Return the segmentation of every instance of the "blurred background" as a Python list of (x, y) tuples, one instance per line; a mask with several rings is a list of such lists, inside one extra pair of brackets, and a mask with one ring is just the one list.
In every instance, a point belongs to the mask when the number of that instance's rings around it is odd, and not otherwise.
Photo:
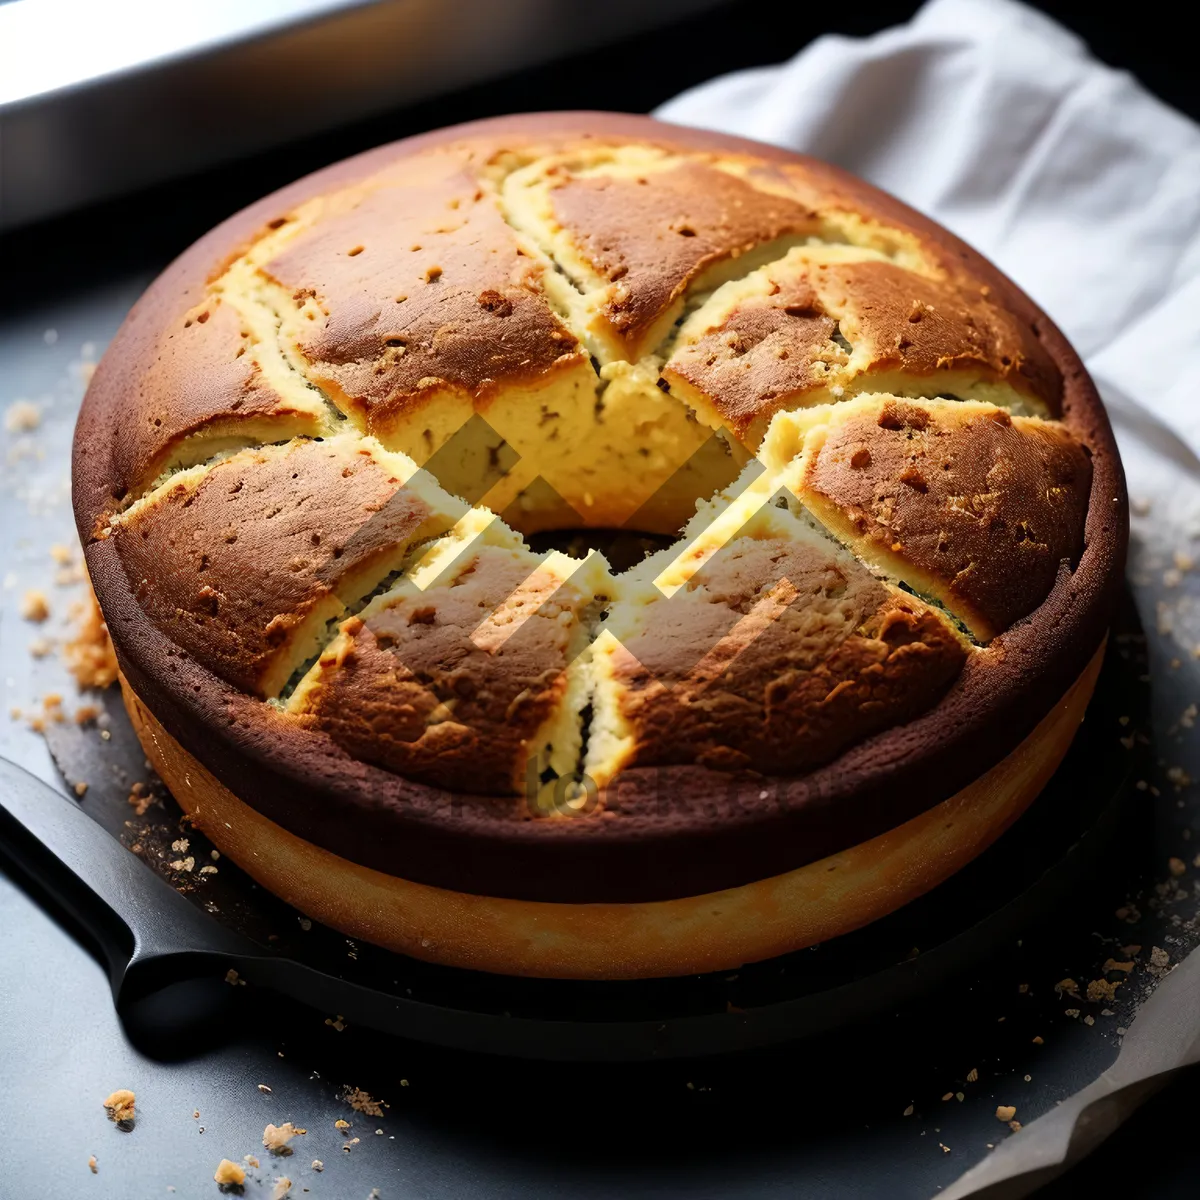
[[(212, 0), (202, 5), (163, 0), (0, 0), (0, 232), (26, 228), (96, 204), (95, 219), (110, 228), (130, 212), (130, 197), (139, 192), (137, 226), (152, 255), (156, 210), (170, 209), (172, 236), (198, 234), (216, 219), (279, 184), (358, 150), (421, 130), (502, 112), (581, 107), (646, 112), (681, 91), (725, 72), (783, 61), (821, 34), (865, 35), (909, 19), (921, 5), (910, 0), (837, 6), (692, 0), (263, 0)], [(1130, 20), (1126, 7), (1033, 0), (1037, 6), (1082, 36), (1102, 60), (1133, 72), (1160, 97), (1193, 117), (1200, 115), (1200, 92), (1188, 39), (1164, 37), (1161, 22)], [(5, 238), (6, 252), (20, 256), (20, 246)], [(111, 243), (109, 249), (128, 256), (130, 245)]]

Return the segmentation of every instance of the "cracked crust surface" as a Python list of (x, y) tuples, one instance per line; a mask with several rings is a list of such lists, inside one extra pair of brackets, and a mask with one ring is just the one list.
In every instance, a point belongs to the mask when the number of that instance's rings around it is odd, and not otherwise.
[(920, 593), (930, 595), (965, 623), (979, 640), (989, 640), (1035, 609), (1050, 591), (1061, 569), (1072, 569), (1081, 554), (1092, 467), (1086, 449), (1059, 423), (1011, 415), (1009, 411), (978, 403), (926, 403), (873, 397), (830, 409), (828, 423), (815, 426), (808, 435), (798, 473), (798, 495), (813, 512), (869, 562), (877, 564)]
[(437, 401), (439, 392), (462, 392), (482, 406), (500, 388), (533, 383), (580, 356), (578, 342), (547, 305), (541, 288), (542, 265), (524, 251), (474, 169), (470, 152), (445, 152), (408, 161), (339, 196), (330, 213), (308, 225), (262, 266), (262, 272), (285, 292), (280, 330), (307, 366), (307, 375), (369, 433), (385, 433), (407, 409)]
[(819, 535), (799, 529), (780, 529), (775, 536), (734, 538), (668, 598), (652, 586), (639, 612), (613, 616), (623, 624), (597, 653), (596, 723), (608, 720), (624, 732), (619, 750), (589, 764), (590, 774), (604, 784), (628, 766), (691, 763), (723, 770), (752, 769), (773, 775), (803, 772), (837, 757), (844, 748), (930, 708), (958, 675), (969, 651), (941, 616), (918, 600), (882, 583), (850, 556)]
[(425, 588), (406, 580), (345, 622), (289, 705), (355, 757), (416, 780), (459, 790), (509, 794), (515, 813), (531, 760), (536, 771), (547, 765), (554, 749), (543, 743), (567, 697), (571, 667), (580, 650), (580, 614), (593, 600), (596, 574), (557, 554), (541, 560), (524, 549), (470, 544)]
[[(608, 114), (542, 115), (443, 131), (349, 160), (264, 200), (199, 241), (140, 301), (95, 376), (77, 429), (74, 500), (90, 568), (127, 678), (172, 734), (264, 815), (358, 862), (463, 890), (557, 899), (684, 895), (767, 875), (889, 828), (949, 794), (1011, 749), (1078, 674), (1103, 635), (1120, 577), (1126, 522), (1120, 466), (1096, 393), (1061, 334), (1004, 277), (935, 225), (835, 169), (750, 143)], [(834, 546), (803, 567), (794, 597), (767, 579), (712, 593), (721, 566), (761, 556), (763, 539), (733, 524), (677, 607), (696, 627), (685, 637), (672, 617), (610, 670), (622, 737), (637, 729), (640, 748), (570, 820), (539, 820), (539, 807), (515, 804), (533, 743), (543, 736), (558, 779), (607, 735), (585, 710), (621, 616), (642, 606), (635, 580), (605, 581), (603, 615), (574, 600), (549, 623), (541, 612), (521, 626), (554, 634), (505, 677), (504, 651), (415, 638), (431, 629), (462, 629), (454, 588), (383, 605), (374, 588), (402, 589), (422, 559), (410, 549), (463, 515), (438, 484), (504, 515), (520, 534), (566, 525), (677, 531), (703, 498), (728, 488), (807, 512), (889, 583)], [(899, 440), (872, 431), (874, 473), (840, 462), (858, 392), (954, 397), (956, 419)], [(441, 759), (420, 749), (445, 734), (447, 685), (462, 672), (495, 682), (480, 724)], [(347, 655), (302, 704), (287, 702), (287, 684), (312, 655), (336, 645)], [(385, 477), (330, 474), (330, 453), (368, 438)], [(954, 460), (958, 491), (913, 488), (914, 457)], [(232, 472), (261, 480), (293, 456), (314, 465), (247, 491), (262, 512), (228, 496)], [(294, 544), (311, 532), (355, 547), (336, 568)], [(502, 610), (522, 588), (497, 567), (511, 591), (476, 584), (476, 605)], [(900, 528), (907, 578), (876, 552)], [(679, 654), (722, 674), (717, 687), (676, 670)], [(761, 800), (763, 771), (785, 781), (786, 809)], [(430, 678), (408, 694), (398, 643)], [(191, 376), (186, 319), (204, 310)], [(222, 542), (224, 515), (242, 503), (237, 543)], [(485, 742), (498, 756), (472, 775), (466, 761)], [(155, 430), (133, 448), (114, 434), (125, 426)], [(894, 587), (898, 581), (947, 606), (950, 615)], [(949, 554), (940, 538), (946, 512), (956, 520)], [(775, 437), (799, 409), (809, 423)], [(962, 642), (952, 620), (964, 621), (979, 644)], [(364, 606), (392, 643), (380, 648)], [(417, 520), (431, 497), (438, 521)], [(688, 536), (669, 554), (687, 560)]]
[(209, 467), (185, 471), (139, 501), (118, 523), (110, 537), (140, 605), (151, 621), (199, 664), (239, 688), (264, 698), (277, 695), (332, 620), (400, 564), (410, 544), (451, 524), (455, 508), (449, 497), (440, 510), (408, 482), (417, 471), (412, 463), (356, 439), (337, 438), (329, 441), (298, 440), (285, 446), (242, 451)]
[(840, 247), (798, 249), (714, 297), (710, 309), (695, 314), (667, 365), (665, 376), (692, 405), (745, 440), (757, 444), (775, 412), (830, 401), (861, 391), (993, 400), (1011, 408), (1027, 407), (1044, 415), (1061, 411), (1062, 375), (1031, 329), (992, 296), (991, 288), (978, 279), (949, 280), (925, 275), (859, 249)]

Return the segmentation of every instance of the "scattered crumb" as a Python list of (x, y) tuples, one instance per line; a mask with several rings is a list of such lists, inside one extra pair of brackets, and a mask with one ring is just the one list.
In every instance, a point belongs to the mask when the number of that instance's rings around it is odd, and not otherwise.
[(54, 562), (60, 565), (69, 565), (73, 560), (73, 552), (70, 547), (60, 544), (54, 544), (49, 548), (49, 553)]
[(909, 1104), (904, 1110), (902, 1115), (906, 1117), (912, 1116), (916, 1107), (912, 1104)]
[(95, 1155), (91, 1155), (88, 1160), (88, 1166), (92, 1174), (98, 1174), (98, 1169), (97, 1160)]
[(76, 635), (65, 644), (63, 651), (64, 662), (82, 690), (102, 690), (112, 685), (117, 679), (117, 662), (107, 627), (90, 586), (86, 598), (72, 608), (71, 614)]
[(351, 1128), (350, 1123), (340, 1118), (335, 1121), (335, 1128), (339, 1130), (343, 1130)]
[(63, 724), (65, 720), (62, 708), (62, 697), (57, 694), (50, 694), (42, 699), (42, 713), (28, 716), (28, 724), (30, 729), (38, 733), (44, 733), (49, 724)]
[(187, 872), (191, 872), (195, 864), (194, 856), (188, 856), (185, 858), (171, 861), (168, 865), (173, 870)]
[(1176, 857), (1171, 857), (1168, 861), (1168, 868), (1172, 876), (1179, 877), (1186, 873), (1187, 867), (1185, 863), (1180, 859)]
[(306, 1130), (297, 1128), (290, 1122), (286, 1122), (279, 1126), (270, 1123), (265, 1127), (262, 1139), (263, 1145), (273, 1153), (281, 1155), (289, 1155), (293, 1152), (288, 1144), (294, 1136), (306, 1134)]
[(123, 1128), (129, 1129), (133, 1127), (135, 1116), (135, 1093), (127, 1089), (118, 1089), (109, 1095), (103, 1102), (103, 1107), (107, 1110), (109, 1118)]
[(80, 707), (74, 714), (74, 721), (78, 726), (83, 727), (95, 723), (101, 715), (102, 710), (98, 707), (94, 705), (88, 704)]
[(292, 1181), (287, 1177), (281, 1177), (276, 1181), (272, 1195), (272, 1200), (284, 1200), (290, 1192), (292, 1185)]
[(951, 1149), (946, 1145), (940, 1142), (938, 1144), (940, 1149), (946, 1154), (951, 1153)]
[(1073, 979), (1068, 977), (1060, 981), (1054, 985), (1054, 989), (1057, 994), (1067, 994), (1077, 999), (1080, 998), (1077, 982)]
[(225, 978), (225, 982), (233, 986), (241, 985), (245, 987), (245, 981), (240, 978), (237, 970), (232, 968), (227, 971)]
[(36, 623), (42, 623), (50, 617), (50, 606), (45, 593), (38, 589), (29, 589), (24, 595), (21, 608), (21, 615), (23, 619)]
[(1040, 1045), (1044, 1044), (1044, 1039), (1040, 1036), (1036, 1036), (1032, 1039), (1032, 1043), (1036, 1045)]
[(1012, 1120), (1008, 1122), (1009, 1127), (1014, 1133), (1020, 1131), (1023, 1125), (1018, 1121)]
[(973, 1083), (977, 1081), (979, 1077), (977, 1068), (973, 1068), (966, 1074), (966, 1082)]
[(140, 781), (132, 785), (127, 801), (134, 810), (137, 816), (142, 816), (153, 801), (153, 797), (148, 786)]
[(332, 1027), (339, 1032), (344, 1031), (346, 1025), (341, 1014), (337, 1014), (336, 1018), (326, 1018), (324, 1024)]
[(319, 1159), (315, 1159), (312, 1161), (311, 1168), (314, 1171), (319, 1172), (323, 1171), (324, 1167), (323, 1161)]
[(272, 1090), (270, 1086), (262, 1083), (258, 1083), (257, 1087), (259, 1091), (266, 1094), (270, 1094)]
[(947, 1102), (954, 1098), (954, 1092), (946, 1092), (941, 1098), (943, 1102)]
[(181, 838), (171, 842), (171, 849), (178, 853), (185, 853), (189, 847), (189, 840), (185, 838)]
[(1150, 965), (1155, 968), (1161, 969), (1166, 967), (1170, 961), (1169, 953), (1158, 947), (1152, 947), (1150, 954)]
[(76, 795), (81, 798), (86, 795), (90, 785), (85, 781), (80, 781), (75, 784), (73, 789)]
[(1015, 1116), (1016, 1110), (1015, 1106), (1007, 1105), (1001, 1105), (997, 1107), (995, 1114), (997, 1119), (1006, 1123), (1012, 1121)]
[(17, 433), (31, 432), (39, 427), (41, 420), (41, 409), (31, 401), (25, 400), (17, 400), (8, 407), (5, 414), (5, 427), (8, 432)]
[(1105, 962), (1102, 969), (1105, 974), (1114, 971), (1121, 971), (1127, 974), (1132, 971), (1135, 965), (1133, 961), (1127, 961), (1123, 962), (1114, 960), (1110, 957)]
[(40, 660), (47, 657), (53, 652), (54, 644), (49, 638), (39, 637), (30, 643), (28, 649), (32, 658)]
[(70, 587), (83, 582), (86, 577), (86, 572), (82, 563), (76, 563), (69, 566), (62, 567), (54, 574), (54, 582), (57, 587)]
[(383, 1111), (384, 1103), (374, 1099), (362, 1089), (346, 1086), (343, 1090), (342, 1099), (357, 1112), (378, 1118), (384, 1115)]
[(259, 1169), (261, 1164), (257, 1157), (251, 1154), (244, 1155), (243, 1161), (252, 1169)]
[(243, 1185), (246, 1178), (245, 1170), (239, 1165), (228, 1159), (222, 1159), (218, 1165), (214, 1174), (214, 1181), (221, 1185)]
[(1113, 1001), (1116, 997), (1116, 989), (1120, 986), (1122, 981), (1111, 982), (1101, 979), (1089, 981), (1086, 992), (1087, 998), (1090, 1002)]

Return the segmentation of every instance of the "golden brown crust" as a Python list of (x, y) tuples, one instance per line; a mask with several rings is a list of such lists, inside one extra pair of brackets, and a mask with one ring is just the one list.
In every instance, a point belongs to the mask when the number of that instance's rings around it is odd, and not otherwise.
[(956, 794), (895, 829), (794, 870), (723, 891), (647, 903), (541, 903), (445, 890), (365, 867), (293, 835), (240, 800), (167, 733), (123, 679), (125, 703), (149, 759), (198, 828), (263, 886), (305, 913), (347, 934), (409, 956), (465, 968), (522, 976), (583, 979), (653, 978), (727, 970), (820, 943), (870, 923), (925, 893), (974, 859), (1024, 811), (1060, 764), (1081, 721), (1102, 663), (1102, 647), (1078, 681), (1057, 701), (1032, 734), (997, 765)]
[(434, 516), (422, 498), (363, 444), (299, 441), (284, 448), (246, 451), (216, 463), (197, 479), (182, 476), (132, 509), (111, 535), (142, 610), (172, 641), (217, 675), (256, 695), (272, 695), (292, 672), (288, 667), (279, 679), (278, 660), (291, 661), (297, 631), (316, 615), (323, 622), (342, 613), (344, 602), (337, 593), (344, 582), (368, 571), (367, 591), (409, 541), (427, 531)]
[(1079, 560), (1092, 473), (1091, 462), (1083, 446), (1062, 424), (1012, 416), (1005, 410), (979, 404), (932, 404), (881, 399), (830, 409), (830, 423), (810, 433), (802, 471), (802, 496), (822, 517), (851, 537), (868, 557), (894, 569), (917, 590), (934, 595), (984, 640), (991, 638), (1034, 610), (1048, 595), (1065, 563), (1069, 570)]
[(1062, 376), (1044, 348), (1011, 312), (989, 300), (990, 290), (976, 279), (956, 282), (927, 277), (879, 258), (860, 261), (829, 260), (801, 251), (762, 271), (762, 288), (740, 300), (719, 322), (675, 350), (663, 374), (684, 397), (714, 412), (721, 424), (747, 444), (756, 445), (775, 412), (863, 391), (887, 391), (907, 395), (972, 394), (975, 388), (1002, 385), (1012, 396), (1055, 414), (1061, 409)]
[(416, 780), (464, 791), (515, 795), (524, 790), (527, 758), (537, 750), (536, 735), (562, 702), (576, 613), (585, 600), (571, 585), (527, 554), (485, 545), (467, 550), (436, 585), (395, 592), (343, 626), (342, 636), (322, 655), (316, 680), (299, 709), (353, 756)]
[(677, 348), (664, 369), (664, 379), (697, 409), (710, 408), (723, 426), (745, 444), (755, 444), (778, 408), (804, 403), (808, 394), (828, 395), (831, 370), (849, 361), (845, 349), (834, 340), (839, 322), (825, 311), (810, 281), (802, 277), (779, 284), (779, 291), (746, 299), (729, 313), (720, 324)]
[(1021, 323), (1011, 311), (991, 299), (991, 289), (977, 279), (959, 279), (953, 282), (924, 277), (886, 261), (819, 264), (813, 274), (815, 287), (826, 310), (839, 313), (842, 333), (866, 358), (859, 370), (868, 373), (896, 372), (912, 379), (912, 389), (938, 395), (938, 379), (948, 373), (967, 373), (1006, 384), (1020, 395), (1029, 396), (1055, 414), (1061, 409), (1062, 374), (1028, 326)]
[(633, 359), (646, 351), (645, 336), (684, 293), (688, 285), (714, 265), (784, 237), (814, 234), (820, 229), (817, 214), (791, 198), (763, 191), (728, 171), (700, 162), (686, 162), (663, 170), (651, 170), (629, 177), (595, 174), (582, 177), (566, 175), (549, 193), (557, 217), (595, 271), (614, 286), (605, 301), (604, 314)]
[[(141, 492), (170, 464), (188, 465), (207, 456), (217, 438), (281, 441), (300, 435), (316, 436), (323, 429), (321, 400), (315, 395), (305, 403), (281, 396), (265, 377), (255, 354), (254, 340), (239, 313), (216, 297), (211, 296), (167, 326), (152, 362), (138, 378), (136, 392), (129, 399), (130, 419), (113, 446), (114, 490), (121, 495)], [(197, 447), (190, 454), (184, 442), (196, 437)]]
[(338, 200), (336, 209), (293, 237), (262, 269), (287, 291), (294, 309), (283, 315), (299, 331), (298, 348), (309, 363), (309, 375), (370, 432), (385, 432), (397, 417), (437, 392), (458, 391), (481, 403), (503, 385), (527, 385), (580, 356), (576, 339), (554, 314), (541, 293), (541, 265), (524, 252), (464, 153), (441, 153), (407, 162)]
[(611, 673), (619, 690), (621, 714), (634, 739), (629, 764), (693, 763), (725, 770), (749, 768), (772, 774), (800, 773), (833, 759), (846, 747), (932, 707), (956, 678), (967, 656), (960, 640), (941, 617), (912, 597), (894, 594), (855, 562), (817, 544), (783, 539), (741, 537), (722, 549), (685, 587), (648, 605), (639, 630), (614, 649)]

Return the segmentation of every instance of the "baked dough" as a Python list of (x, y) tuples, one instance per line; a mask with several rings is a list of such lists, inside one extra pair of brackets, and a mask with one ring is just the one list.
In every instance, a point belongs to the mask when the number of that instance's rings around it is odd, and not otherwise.
[[(164, 273), (132, 312), (92, 380), (76, 432), (75, 514), (140, 735), (176, 795), (202, 777), (207, 803), (230, 815), (229, 855), (312, 916), (410, 954), (492, 970), (598, 978), (710, 969), (808, 944), (887, 912), (968, 861), (1028, 803), (1062, 756), (1090, 691), (1121, 579), (1128, 524), (1120, 465), (1103, 409), (1077, 357), (1047, 317), (990, 265), (933, 223), (833, 167), (753, 143), (611, 114), (540, 114), (444, 130), (353, 158), (266, 198), (204, 237)], [(861, 898), (817, 885), (827, 861), (859, 862)], [(655, 552), (618, 562), (611, 531)], [(476, 913), (423, 945), (416, 927)], [(764, 898), (814, 909), (765, 920)], [(933, 835), (942, 805), (973, 816)], [(518, 932), (554, 913), (554, 937)], [(297, 862), (321, 869), (300, 886)]]

